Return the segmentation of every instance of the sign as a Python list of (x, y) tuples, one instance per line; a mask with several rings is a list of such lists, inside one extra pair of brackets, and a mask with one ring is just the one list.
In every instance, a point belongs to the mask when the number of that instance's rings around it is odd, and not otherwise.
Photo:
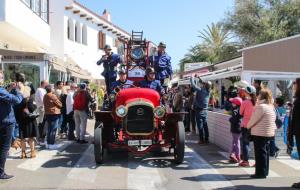
[(128, 77), (133, 78), (143, 78), (145, 75), (145, 70), (139, 68), (135, 68), (131, 70), (128, 70)]
[(195, 63), (188, 63), (184, 64), (184, 72), (189, 71), (190, 71), (202, 68), (210, 65), (210, 63), (206, 62), (199, 62)]

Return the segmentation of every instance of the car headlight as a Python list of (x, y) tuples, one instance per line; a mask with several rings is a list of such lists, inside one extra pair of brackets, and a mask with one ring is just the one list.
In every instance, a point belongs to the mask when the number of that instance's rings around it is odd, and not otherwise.
[(165, 107), (159, 106), (154, 109), (154, 113), (155, 117), (160, 119), (160, 118), (164, 117), (164, 116), (166, 112), (166, 111)]
[(116, 110), (116, 115), (119, 117), (125, 117), (127, 114), (127, 108), (125, 106), (121, 105), (117, 107)]

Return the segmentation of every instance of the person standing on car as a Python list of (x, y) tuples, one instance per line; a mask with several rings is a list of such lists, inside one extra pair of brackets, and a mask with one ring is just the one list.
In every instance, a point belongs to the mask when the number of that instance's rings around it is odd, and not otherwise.
[(9, 179), (13, 177), (12, 175), (9, 175), (5, 173), (5, 165), (9, 149), (11, 144), (13, 128), (14, 128), (16, 121), (14, 113), (13, 106), (17, 104), (20, 104), (23, 98), (20, 92), (17, 91), (17, 87), (16, 83), (12, 83), (7, 90), (4, 88), (2, 86), (4, 82), (4, 75), (2, 71), (0, 69), (0, 124), (0, 179)]
[(153, 57), (150, 57), (150, 62), (153, 66), (156, 73), (156, 79), (160, 81), (160, 82), (163, 87), (167, 87), (168, 84), (172, 77), (173, 71), (172, 72), (171, 57), (165, 52), (166, 46), (167, 45), (162, 42), (160, 42), (158, 46), (158, 50), (157, 55), (154, 56), (154, 60)]
[(208, 112), (208, 105), (211, 89), (211, 83), (210, 81), (204, 82), (199, 77), (198, 80), (200, 84), (201, 85), (196, 85), (196, 79), (192, 76), (190, 80), (192, 88), (196, 91), (196, 94), (193, 107), (195, 111), (196, 121), (199, 133), (199, 144), (205, 144), (209, 143), (209, 134), (207, 122)]
[(155, 90), (161, 95), (165, 94), (165, 90), (162, 87), (159, 81), (157, 80), (155, 80), (155, 72), (153, 68), (149, 67), (146, 69), (146, 73), (145, 80), (141, 81), (139, 86), (142, 88), (149, 88)]
[(99, 65), (103, 64), (104, 72), (103, 70), (102, 75), (105, 79), (106, 89), (108, 93), (109, 94), (110, 94), (111, 86), (112, 83), (116, 81), (117, 75), (117, 65), (121, 63), (122, 63), (122, 61), (120, 55), (112, 53), (111, 50), (112, 50), (110, 46), (109, 45), (105, 45), (104, 49), (105, 55), (103, 55), (101, 59), (97, 62), (97, 65)]
[(86, 89), (86, 85), (85, 83), (81, 83), (80, 85), (80, 89), (74, 94), (74, 107), (73, 105), (74, 111), (74, 116), (77, 139), (77, 142), (83, 144), (87, 143), (86, 139), (85, 141), (85, 136), (87, 124), (88, 115), (89, 107), (88, 109), (89, 104), (92, 100), (91, 96), (90, 95)]

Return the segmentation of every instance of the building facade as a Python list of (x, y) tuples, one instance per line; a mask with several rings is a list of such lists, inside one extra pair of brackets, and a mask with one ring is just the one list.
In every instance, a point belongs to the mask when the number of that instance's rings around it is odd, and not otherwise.
[(123, 53), (123, 43), (130, 38), (130, 34), (115, 25), (111, 21), (111, 14), (105, 10), (101, 16), (93, 12), (76, 1), (69, 0), (0, 0), (0, 56), (2, 57), (0, 66), (5, 72), (5, 80), (14, 80), (14, 74), (17, 72), (22, 72), (26, 74), (28, 81), (32, 82), (36, 88), (41, 80), (49, 80), (52, 84), (59, 80), (64, 81), (72, 79), (77, 82), (87, 80), (101, 78), (102, 67), (97, 66), (96, 63), (104, 53), (103, 49), (106, 44), (110, 45), (115, 53)]

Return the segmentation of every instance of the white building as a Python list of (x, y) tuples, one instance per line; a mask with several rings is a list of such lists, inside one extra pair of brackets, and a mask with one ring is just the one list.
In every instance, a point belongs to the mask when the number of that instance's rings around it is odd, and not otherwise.
[(14, 73), (21, 71), (27, 75), (29, 80), (33, 82), (36, 87), (40, 80), (48, 77), (48, 65), (49, 61), (53, 61), (55, 60), (46, 55), (50, 46), (50, 32), (49, 19), (48, 0), (39, 0), (41, 1), (33, 0), (0, 0), (0, 54), (2, 57), (2, 63), (0, 66), (5, 72), (5, 79), (13, 79)]
[(74, 78), (77, 82), (94, 78), (100, 78), (103, 68), (96, 65), (96, 63), (104, 53), (103, 48), (106, 44), (110, 45), (115, 53), (122, 53), (123, 42), (130, 38), (130, 34), (115, 25), (111, 23), (111, 17), (108, 11), (104, 11), (103, 15), (98, 15), (77, 2), (72, 0), (0, 0), (0, 56), (2, 56), (2, 62), (0, 66), (5, 72), (5, 79), (13, 79), (14, 73), (19, 72), (25, 73), (29, 81), (33, 82), (35, 86), (38, 86), (40, 80), (50, 80), (51, 83), (61, 80), (65, 81)]
[[(50, 6), (51, 15), (50, 16), (51, 38), (51, 45), (50, 50), (51, 54), (57, 55), (61, 59), (65, 61), (65, 66), (68, 70), (64, 74), (65, 79), (69, 79), (71, 77), (85, 79), (89, 79), (90, 77), (97, 78), (101, 77), (100, 72), (101, 74), (103, 68), (96, 65), (96, 63), (104, 53), (103, 49), (106, 44), (110, 45), (115, 53), (123, 53), (117, 50), (122, 46), (122, 41), (128, 40), (130, 38), (130, 34), (111, 23), (110, 14), (105, 10), (102, 16), (98, 15), (77, 2), (72, 0), (52, 0)], [(72, 68), (77, 65), (81, 68), (85, 68), (92, 75), (83, 75)]]

